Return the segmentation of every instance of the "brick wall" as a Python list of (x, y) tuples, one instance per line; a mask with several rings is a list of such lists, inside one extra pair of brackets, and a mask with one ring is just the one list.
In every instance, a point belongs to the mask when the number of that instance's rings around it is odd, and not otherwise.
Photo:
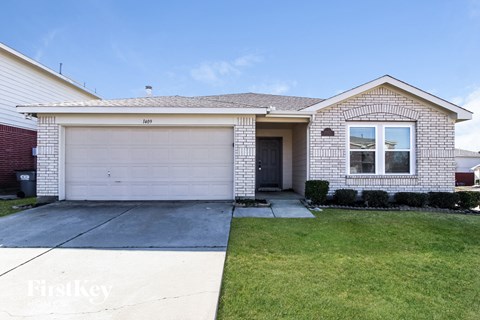
[(255, 116), (246, 116), (244, 117), (237, 117), (234, 129), (234, 148), (235, 152), (234, 169), (234, 192), (235, 198), (255, 198), (255, 150), (256, 136), (255, 121)]
[(18, 128), (4, 125), (0, 125), (0, 190), (19, 189), (19, 184), (16, 180), (15, 170), (28, 170), (35, 169), (36, 165), (36, 158), (32, 154), (32, 148), (37, 145), (37, 134), (35, 131)]
[(59, 127), (55, 121), (55, 117), (51, 116), (42, 116), (38, 118), (38, 145), (37, 168), (37, 197), (42, 198), (58, 198), (58, 180), (59, 158)]
[[(455, 183), (454, 138), (454, 122), (444, 113), (433, 107), (390, 89), (384, 86), (380, 86), (367, 92), (335, 105), (321, 110), (317, 113), (311, 127), (310, 164), (310, 179), (321, 179), (330, 181), (330, 192), (340, 188), (348, 188), (360, 190), (373, 189), (381, 189), (392, 193), (400, 191), (414, 191), (418, 192), (439, 191), (453, 192)], [(346, 152), (346, 126), (349, 121), (376, 121), (415, 122), (416, 136), (416, 176), (367, 176), (347, 175)], [(326, 128), (330, 128), (335, 132), (335, 136), (321, 136), (321, 131)]]

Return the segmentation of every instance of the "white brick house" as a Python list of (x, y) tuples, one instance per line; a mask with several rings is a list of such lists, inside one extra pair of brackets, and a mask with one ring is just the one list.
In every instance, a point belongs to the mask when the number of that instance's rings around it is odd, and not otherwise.
[(303, 194), (305, 181), (311, 179), (329, 180), (331, 192), (339, 188), (365, 189), (381, 189), (392, 193), (400, 191), (453, 191), (455, 183), (454, 140), (455, 122), (472, 119), (471, 112), (389, 76), (384, 76), (326, 100), (309, 98), (254, 94), (238, 94), (198, 97), (154, 97), (114, 100), (99, 100), (19, 106), (17, 111), (36, 115), (39, 119), (38, 196), (46, 200), (180, 200), (254, 198), (256, 190), (273, 190), (290, 189)]
[(475, 181), (479, 179), (478, 172), (476, 176), (473, 168), (480, 165), (480, 153), (473, 151), (461, 149), (455, 149), (455, 153), (456, 171), (455, 169), (456, 184), (459, 186), (470, 186), (475, 184)]

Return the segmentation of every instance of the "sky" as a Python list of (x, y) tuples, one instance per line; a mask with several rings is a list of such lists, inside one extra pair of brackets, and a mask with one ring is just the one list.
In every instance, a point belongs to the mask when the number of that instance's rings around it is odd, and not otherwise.
[(95, 0), (0, 0), (0, 41), (56, 71), (62, 62), (63, 74), (94, 90), (104, 99), (145, 96), (145, 85), (153, 86), (153, 95), (177, 95), (188, 96), (248, 92), (254, 92), (326, 98), (384, 75), (388, 74), (474, 112), (474, 120), (457, 124), (456, 147), (480, 151), (480, 0), (428, 0), (378, 1), (374, 0), (294, 1), (233, 0), (229, 1)]

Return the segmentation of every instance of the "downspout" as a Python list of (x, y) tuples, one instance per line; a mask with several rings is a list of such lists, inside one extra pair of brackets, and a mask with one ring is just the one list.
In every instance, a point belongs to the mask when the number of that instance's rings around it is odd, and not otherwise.
[(307, 160), (306, 177), (306, 181), (310, 180), (310, 156), (311, 152), (310, 147), (310, 128), (315, 119), (315, 114), (312, 114), (310, 117), (310, 121), (307, 126)]

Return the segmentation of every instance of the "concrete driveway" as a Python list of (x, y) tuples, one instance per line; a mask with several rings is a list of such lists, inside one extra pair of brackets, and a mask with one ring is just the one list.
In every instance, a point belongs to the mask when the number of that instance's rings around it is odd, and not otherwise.
[(0, 219), (0, 319), (214, 319), (217, 305), (232, 213), (231, 203), (180, 202), (114, 203), (62, 202), (26, 211)]

